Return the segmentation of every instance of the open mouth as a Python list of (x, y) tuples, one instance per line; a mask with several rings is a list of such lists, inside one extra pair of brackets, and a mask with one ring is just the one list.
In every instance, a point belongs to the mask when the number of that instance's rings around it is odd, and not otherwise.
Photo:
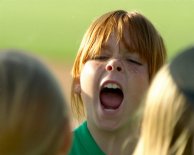
[(106, 109), (115, 110), (119, 108), (123, 100), (124, 96), (123, 92), (119, 85), (118, 85), (114, 83), (109, 83), (105, 84), (102, 88), (100, 92), (100, 98), (101, 104), (105, 110)]

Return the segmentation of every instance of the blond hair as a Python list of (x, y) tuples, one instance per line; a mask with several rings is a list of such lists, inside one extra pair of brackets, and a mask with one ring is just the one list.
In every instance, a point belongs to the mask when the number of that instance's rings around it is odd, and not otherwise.
[(174, 82), (171, 75), (169, 71), (169, 66), (165, 65), (159, 72), (156, 76), (152, 83), (145, 101), (145, 109), (142, 124), (141, 132), (140, 136), (139, 141), (135, 150), (134, 155), (184, 155), (191, 154), (192, 150), (192, 146), (190, 142), (194, 127), (192, 122), (194, 121), (194, 110), (192, 106), (188, 102), (182, 93)]
[(57, 81), (47, 68), (37, 59), (12, 49), (13, 50), (6, 50), (0, 53), (0, 155), (7, 155), (53, 155), (57, 153), (60, 146), (63, 142), (65, 137), (67, 142), (70, 143), (70, 128), (68, 112), (65, 99)]
[[(79, 49), (73, 65), (72, 74), (73, 79), (72, 83), (71, 100), (71, 104), (73, 112), (75, 116), (79, 121), (85, 119), (85, 112), (83, 102), (80, 94), (75, 93), (74, 89), (76, 81), (78, 80), (83, 66), (87, 61), (89, 59), (100, 53), (102, 45), (106, 43), (111, 33), (115, 32), (118, 42), (123, 41), (126, 46), (129, 50), (129, 51), (138, 53), (142, 59), (144, 59), (148, 64), (148, 72), (150, 81), (158, 70), (164, 63), (166, 59), (166, 50), (162, 38), (158, 32), (149, 20), (141, 14), (137, 12), (129, 12), (122, 10), (118, 10), (110, 12), (103, 15), (94, 21), (90, 26), (86, 32), (83, 38)], [(130, 43), (127, 42), (126, 39), (128, 36), (130, 39)]]

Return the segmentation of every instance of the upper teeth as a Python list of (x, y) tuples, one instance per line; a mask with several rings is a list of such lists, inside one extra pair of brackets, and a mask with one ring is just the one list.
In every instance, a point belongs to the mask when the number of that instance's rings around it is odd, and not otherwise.
[(120, 86), (114, 83), (108, 83), (104, 85), (104, 88), (110, 88), (115, 89), (119, 88), (120, 90)]

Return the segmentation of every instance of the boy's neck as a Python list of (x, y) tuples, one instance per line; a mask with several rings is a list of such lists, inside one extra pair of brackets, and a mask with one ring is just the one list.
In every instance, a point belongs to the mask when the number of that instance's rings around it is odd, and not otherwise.
[(108, 131), (96, 128), (89, 125), (88, 124), (88, 128), (91, 134), (96, 142), (103, 152), (105, 152), (106, 155), (121, 155), (119, 154), (126, 155), (131, 155), (135, 147), (138, 137), (138, 131), (133, 129), (135, 129), (134, 124), (133, 125), (133, 126), (127, 126), (119, 130), (115, 131)]

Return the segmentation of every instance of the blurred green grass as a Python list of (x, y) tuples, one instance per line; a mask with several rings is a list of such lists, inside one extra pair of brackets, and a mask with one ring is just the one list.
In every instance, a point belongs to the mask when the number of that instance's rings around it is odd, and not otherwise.
[(27, 50), (35, 54), (47, 59), (59, 62), (68, 63), (72, 62), (75, 56), (84, 33), (92, 21), (99, 16), (108, 11), (119, 9), (124, 9), (129, 11), (134, 10), (140, 11), (142, 13), (153, 23), (160, 32), (164, 39), (167, 47), (169, 58), (170, 58), (178, 51), (186, 46), (194, 43), (194, 0), (122, 0), (118, 1), (112, 0), (41, 0), (0, 0), (0, 48), (18, 48)]

